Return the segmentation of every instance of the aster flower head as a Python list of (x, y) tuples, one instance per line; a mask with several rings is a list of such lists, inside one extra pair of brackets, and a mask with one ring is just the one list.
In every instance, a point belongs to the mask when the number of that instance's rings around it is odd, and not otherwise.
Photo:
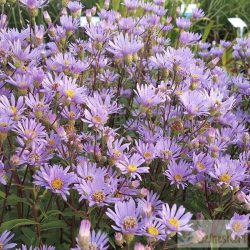
[(125, 35), (122, 33), (121, 33), (114, 37), (113, 41), (109, 41), (109, 46), (107, 49), (109, 52), (113, 54), (116, 58), (120, 59), (124, 59), (129, 62), (132, 61), (134, 55), (136, 55), (139, 50), (143, 47), (143, 43), (141, 42), (139, 38), (132, 36), (128, 37), (130, 36), (126, 33)]
[(136, 149), (139, 154), (144, 158), (145, 162), (150, 163), (156, 156), (155, 152), (155, 148), (153, 144), (151, 143), (145, 143), (141, 140), (135, 142), (136, 144)]
[(151, 239), (160, 240), (164, 240), (166, 237), (165, 229), (166, 227), (158, 218), (154, 217), (149, 217), (151, 218), (147, 218), (142, 222), (144, 222), (142, 227), (141, 230), (141, 235), (145, 236)]
[(208, 112), (209, 107), (208, 102), (206, 95), (202, 92), (197, 90), (195, 91), (188, 91), (190, 90), (186, 91), (182, 94), (179, 97), (182, 103), (186, 110), (186, 112), (185, 113), (191, 116), (206, 115), (210, 112)]
[(114, 178), (110, 181), (106, 181), (103, 176), (99, 179), (96, 179), (92, 181), (87, 181), (89, 182), (82, 181), (80, 184), (76, 185), (76, 188), (80, 195), (81, 195), (80, 200), (80, 201), (84, 199), (89, 201), (89, 206), (91, 207), (95, 205), (99, 206), (103, 206), (114, 202), (116, 199), (111, 197), (113, 196), (117, 186), (117, 182)]
[(112, 137), (110, 140), (109, 138), (107, 143), (108, 149), (108, 153), (107, 151), (108, 156), (110, 156), (112, 162), (114, 163), (118, 161), (123, 159), (125, 149), (126, 151), (131, 143), (123, 143), (124, 139), (122, 138), (119, 140), (114, 140)]
[(61, 95), (63, 101), (71, 103), (72, 102), (76, 104), (82, 104), (86, 95), (86, 91), (84, 87), (79, 87), (76, 83), (76, 79), (74, 79), (70, 77), (64, 76), (60, 85), (59, 86), (58, 90)]
[(159, 195), (158, 194), (153, 192), (154, 191), (150, 191), (147, 195), (146, 197), (138, 199), (138, 206), (141, 207), (142, 211), (142, 215), (145, 217), (149, 217), (156, 216), (161, 209), (162, 207), (163, 202), (159, 199)]
[(18, 244), (12, 243), (10, 243), (11, 240), (14, 236), (15, 235), (10, 233), (12, 232), (5, 230), (0, 236), (0, 248), (3, 250), (12, 249)]
[(249, 233), (248, 227), (249, 227), (250, 220), (249, 219), (250, 214), (244, 215), (240, 215), (236, 213), (235, 212), (232, 218), (231, 218), (229, 223), (226, 225), (226, 229), (231, 231), (231, 237), (234, 241), (236, 237), (242, 238), (242, 236), (248, 233)]
[(31, 246), (29, 247), (23, 244), (24, 245), (20, 246), (22, 247), (15, 250), (54, 250), (57, 249), (53, 246), (42, 245), (39, 247), (33, 247)]
[(173, 141), (172, 141), (168, 138), (160, 138), (157, 142), (155, 148), (156, 155), (161, 159), (166, 162), (168, 162), (177, 158), (180, 152), (181, 148)]
[(137, 89), (135, 92), (138, 97), (136, 98), (137, 102), (145, 108), (152, 108), (165, 101), (165, 96), (152, 85), (141, 85), (137, 84)]
[(122, 174), (126, 174), (134, 178), (138, 177), (140, 180), (141, 178), (140, 174), (149, 172), (149, 167), (145, 167), (141, 166), (145, 161), (139, 154), (134, 154), (130, 156), (124, 156), (124, 160), (122, 160), (116, 163), (116, 167), (120, 170)]
[(185, 213), (185, 208), (181, 205), (177, 210), (177, 206), (178, 205), (174, 204), (171, 209), (170, 207), (167, 203), (163, 205), (162, 206), (162, 211), (159, 212), (160, 220), (167, 228), (167, 234), (172, 234), (176, 233), (181, 234), (182, 231), (193, 231), (189, 222), (193, 215), (189, 212)]
[(176, 20), (176, 24), (178, 28), (179, 27), (181, 29), (186, 30), (190, 28), (191, 26), (191, 22), (189, 18), (182, 17), (178, 17)]
[(78, 236), (76, 240), (77, 240), (77, 247), (73, 248), (70, 249), (73, 250), (79, 250), (84, 249), (89, 250), (96, 249), (101, 250), (105, 250), (109, 248), (108, 241), (108, 235), (105, 233), (101, 231), (97, 231), (97, 232), (93, 230), (91, 232), (90, 228), (91, 226), (90, 221), (86, 220), (82, 220)]
[(17, 121), (21, 118), (20, 117), (25, 109), (24, 106), (24, 99), (21, 97), (20, 96), (17, 100), (17, 102), (15, 97), (12, 93), (9, 99), (8, 97), (4, 95), (0, 96), (0, 112), (2, 116), (5, 116), (11, 118), (16, 121)]
[(135, 202), (133, 199), (129, 199), (129, 201), (125, 201), (123, 202), (119, 201), (115, 203), (114, 212), (112, 209), (108, 208), (106, 214), (107, 216), (115, 222), (115, 225), (111, 225), (116, 231), (121, 232), (125, 234), (132, 233), (137, 235), (141, 226), (140, 209), (141, 208), (137, 207)]
[(216, 161), (215, 164), (214, 169), (209, 172), (210, 175), (214, 178), (218, 180), (218, 185), (226, 185), (232, 188), (239, 185), (241, 181), (245, 181), (248, 176), (246, 172), (246, 167), (242, 164), (241, 164), (239, 160), (232, 160), (228, 157), (222, 157)]
[(36, 120), (32, 119), (25, 118), (17, 123), (14, 128), (13, 131), (15, 131), (17, 133), (18, 137), (18, 142), (22, 145), (26, 145), (33, 144), (33, 143), (45, 141), (44, 138), (45, 140), (46, 135), (45, 128), (41, 123), (37, 123)]
[(64, 200), (68, 200), (67, 199), (66, 195), (69, 195), (69, 186), (74, 183), (76, 182), (76, 177), (74, 173), (70, 172), (69, 173), (70, 167), (63, 169), (63, 167), (56, 165), (52, 166), (46, 165), (45, 166), (40, 168), (33, 177), (34, 179), (34, 183), (35, 185), (44, 187), (47, 189), (51, 190), (51, 192), (61, 195)]
[(181, 160), (178, 164), (174, 161), (172, 161), (169, 165), (168, 169), (165, 171), (164, 175), (166, 175), (171, 182), (171, 184), (176, 184), (178, 189), (180, 185), (184, 189), (186, 185), (187, 187), (188, 181), (190, 181), (192, 177), (192, 172), (189, 164)]

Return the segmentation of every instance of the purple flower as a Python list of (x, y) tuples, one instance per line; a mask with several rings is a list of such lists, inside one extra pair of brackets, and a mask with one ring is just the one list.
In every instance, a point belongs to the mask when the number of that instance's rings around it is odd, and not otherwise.
[(217, 179), (219, 181), (218, 185), (222, 185), (223, 184), (230, 186), (232, 188), (239, 185), (241, 181), (245, 181), (248, 176), (246, 173), (246, 169), (244, 165), (242, 164), (237, 160), (232, 160), (228, 157), (222, 157), (215, 162), (214, 170), (209, 172), (209, 173), (212, 177)]
[(18, 124), (14, 127), (13, 131), (15, 131), (19, 137), (17, 138), (20, 145), (27, 145), (32, 144), (38, 142), (47, 142), (44, 140), (46, 136), (45, 128), (42, 124), (38, 123), (33, 119), (30, 119), (26, 118), (16, 123)]
[(188, 224), (192, 216), (192, 214), (188, 212), (189, 213), (185, 213), (185, 209), (182, 205), (177, 210), (177, 206), (175, 203), (170, 210), (170, 208), (168, 204), (167, 203), (163, 205), (162, 206), (162, 211), (159, 212), (160, 217), (162, 222), (167, 228), (167, 234), (172, 234), (176, 233), (181, 234), (181, 232), (186, 231), (193, 231), (190, 224)]
[(107, 143), (108, 148), (108, 152), (107, 153), (109, 157), (110, 155), (111, 160), (111, 164), (113, 164), (120, 160), (122, 160), (124, 155), (124, 150), (128, 150), (130, 143), (126, 143), (122, 144), (124, 139), (122, 138), (119, 140), (113, 140), (113, 138), (111, 139), (109, 139)]
[(39, 247), (31, 247), (33, 246), (29, 247), (25, 245), (22, 245), (21, 248), (15, 249), (18, 250), (53, 250), (57, 249), (53, 246), (42, 245)]
[(189, 18), (182, 17), (178, 17), (176, 20), (176, 25), (181, 29), (186, 30), (190, 28), (191, 26), (191, 22)]
[(116, 163), (116, 167), (119, 168), (122, 174), (127, 174), (127, 175), (132, 177), (133, 179), (137, 177), (141, 180), (141, 178), (140, 174), (149, 172), (149, 167), (145, 167), (141, 166), (145, 161), (144, 160), (139, 154), (134, 154), (131, 156), (124, 156), (124, 160), (122, 160)]
[(72, 102), (76, 104), (82, 104), (86, 95), (86, 91), (84, 87), (79, 87), (76, 83), (76, 79), (72, 79), (74, 78), (64, 76), (63, 80), (58, 89), (59, 93), (60, 93), (63, 100), (64, 101), (67, 103), (71, 103)]
[(142, 142), (144, 141), (138, 140), (140, 141), (135, 141), (136, 147), (137, 152), (144, 158), (145, 162), (149, 163), (154, 159), (156, 155), (155, 152), (155, 148), (153, 144), (147, 143)]
[(21, 118), (20, 117), (25, 109), (24, 106), (24, 99), (21, 97), (18, 98), (16, 103), (15, 97), (12, 93), (10, 98), (6, 98), (8, 97), (4, 95), (0, 96), (0, 112), (2, 116), (4, 116), (12, 118), (16, 121), (17, 121)]
[(33, 177), (34, 179), (34, 184), (40, 186), (45, 187), (45, 188), (50, 190), (54, 193), (60, 194), (64, 200), (67, 200), (66, 195), (69, 195), (69, 186), (74, 183), (76, 182), (76, 177), (74, 173), (70, 172), (69, 171), (70, 167), (63, 169), (63, 167), (56, 165), (52, 166), (46, 165), (45, 166), (40, 168)]
[(44, 7), (48, 2), (48, 0), (20, 0), (21, 3), (30, 9), (35, 9)]
[(133, 55), (134, 55), (143, 47), (143, 43), (138, 38), (131, 36), (130, 38), (129, 36), (126, 32), (125, 36), (123, 33), (120, 33), (120, 34), (114, 37), (114, 40), (109, 42), (109, 46), (107, 49), (109, 52), (113, 54), (116, 58), (121, 59), (125, 58), (125, 59), (129, 61), (131, 60)]
[(141, 85), (137, 84), (137, 89), (135, 92), (138, 97), (136, 99), (139, 104), (146, 108), (152, 108), (165, 101), (165, 97), (164, 94), (159, 91), (157, 93), (157, 89), (152, 85)]
[(150, 238), (151, 239), (157, 239), (164, 240), (166, 237), (165, 229), (165, 225), (160, 221), (159, 220), (158, 218), (150, 217), (151, 218), (147, 218), (144, 220), (144, 224), (142, 227), (140, 231), (143, 236), (146, 236)]
[(187, 91), (180, 95), (180, 97), (179, 97), (182, 103), (186, 110), (186, 112), (185, 113), (191, 116), (206, 115), (210, 112), (208, 112), (209, 107), (208, 100), (206, 96), (203, 92), (196, 90), (198, 91)]
[(145, 198), (138, 199), (138, 206), (141, 207), (142, 211), (142, 214), (146, 217), (156, 216), (161, 209), (162, 207), (163, 202), (160, 199), (159, 201), (159, 196), (158, 194), (153, 192), (154, 191), (150, 191)]
[(162, 138), (157, 141), (155, 148), (156, 155), (164, 161), (168, 162), (177, 158), (180, 152), (181, 148), (173, 141), (172, 141), (168, 138)]
[(180, 185), (184, 189), (186, 185), (187, 187), (187, 182), (190, 181), (191, 177), (192, 177), (192, 173), (190, 165), (182, 160), (177, 164), (175, 161), (172, 161), (169, 165), (168, 169), (164, 172), (164, 176), (165, 174), (171, 182), (171, 184), (176, 184), (177, 186), (178, 189)]
[(71, 250), (91, 249), (105, 250), (109, 249), (109, 244), (108, 246), (109, 239), (107, 234), (103, 232), (99, 231), (97, 232), (93, 230), (92, 230), (90, 234), (89, 240), (83, 249), (81, 246), (80, 248), (81, 244), (78, 238), (77, 240), (78, 242), (78, 244), (76, 248), (71, 248)]
[(198, 8), (195, 8), (192, 12), (192, 17), (196, 20), (198, 20), (205, 16), (205, 14), (203, 10)]
[(236, 213), (235, 212), (232, 218), (231, 218), (229, 223), (226, 225), (226, 229), (231, 231), (231, 237), (234, 241), (236, 237), (242, 238), (242, 236), (248, 233), (249, 233), (248, 227), (249, 227), (250, 220), (249, 219), (250, 214), (244, 215), (240, 215)]
[(12, 232), (5, 230), (0, 236), (0, 248), (3, 250), (12, 249), (18, 244), (13, 243), (9, 243), (9, 242), (14, 236), (15, 235), (10, 233)]
[(126, 202), (123, 202), (119, 201), (115, 203), (115, 211), (109, 208), (107, 210), (106, 215), (115, 222), (115, 223), (116, 224), (111, 226), (117, 231), (121, 232), (125, 234), (138, 234), (139, 231), (141, 227), (140, 214), (140, 208), (136, 206), (136, 205), (133, 199), (128, 199), (130, 200)]
[(112, 197), (116, 191), (117, 187), (117, 182), (113, 179), (112, 179), (108, 182), (104, 180), (104, 176), (101, 177), (92, 181), (88, 181), (88, 182), (83, 181), (79, 184), (76, 184), (75, 187), (81, 196), (80, 201), (84, 199), (89, 201), (89, 206), (91, 207), (95, 205), (99, 206), (103, 206), (113, 202), (117, 199), (112, 198)]

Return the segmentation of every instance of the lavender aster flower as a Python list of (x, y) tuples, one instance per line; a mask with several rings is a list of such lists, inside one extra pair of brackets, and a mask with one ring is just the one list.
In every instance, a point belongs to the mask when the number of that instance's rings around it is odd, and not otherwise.
[(12, 232), (5, 230), (0, 236), (0, 249), (5, 250), (9, 249), (13, 249), (17, 244), (13, 243), (9, 243), (9, 242), (14, 236), (15, 235), (10, 233)]
[(127, 174), (133, 178), (139, 177), (137, 178), (141, 179), (141, 178), (140, 174), (149, 172), (149, 167), (142, 167), (141, 165), (145, 162), (143, 158), (138, 154), (132, 154), (134, 155), (127, 157), (128, 156), (124, 156), (124, 160), (122, 160), (116, 163), (116, 167), (120, 169), (122, 173), (123, 174)]
[(143, 47), (143, 43), (138, 39), (140, 38), (132, 37), (134, 36), (130, 37), (128, 36), (130, 35), (121, 33), (120, 34), (114, 37), (114, 41), (110, 41), (109, 43), (109, 47), (107, 49), (109, 52), (113, 54), (116, 58), (120, 59), (124, 59), (124, 58), (129, 62), (131, 61), (133, 56)]
[(164, 175), (166, 175), (171, 182), (171, 184), (176, 184), (177, 186), (178, 189), (180, 185), (182, 188), (186, 188), (184, 187), (187, 186), (187, 182), (190, 180), (192, 172), (190, 167), (189, 164), (181, 160), (178, 164), (174, 161), (171, 162), (168, 168), (165, 172)]
[(113, 209), (108, 208), (106, 213), (108, 217), (112, 219), (115, 223), (116, 224), (111, 226), (117, 231), (121, 232), (125, 234), (131, 233), (133, 234), (137, 234), (141, 226), (140, 215), (140, 208), (135, 206), (136, 205), (133, 199), (128, 200), (130, 201), (120, 202), (120, 201), (115, 203), (115, 211), (111, 210)]
[(182, 231), (193, 231), (190, 224), (188, 224), (192, 216), (192, 214), (188, 212), (189, 213), (185, 213), (185, 208), (182, 206), (180, 206), (177, 210), (177, 206), (175, 203), (170, 210), (170, 208), (168, 204), (167, 203), (163, 205), (162, 206), (162, 211), (159, 212), (160, 217), (163, 224), (164, 223), (166, 225), (167, 229), (167, 234), (171, 234), (176, 233), (181, 234)]
[(229, 224), (226, 225), (226, 229), (231, 231), (231, 237), (234, 241), (236, 237), (242, 238), (242, 236), (248, 233), (249, 233), (248, 227), (249, 227), (250, 220), (249, 219), (250, 214), (244, 215), (240, 215), (236, 213), (235, 212), (233, 216), (230, 220)]
[(61, 166), (57, 165), (52, 166), (46, 165), (45, 166), (40, 168), (33, 177), (34, 179), (34, 184), (40, 186), (45, 187), (45, 188), (50, 190), (54, 193), (60, 194), (64, 200), (67, 200), (66, 195), (69, 195), (69, 185), (73, 184), (76, 180), (75, 174), (71, 172), (69, 172), (70, 167), (63, 169)]

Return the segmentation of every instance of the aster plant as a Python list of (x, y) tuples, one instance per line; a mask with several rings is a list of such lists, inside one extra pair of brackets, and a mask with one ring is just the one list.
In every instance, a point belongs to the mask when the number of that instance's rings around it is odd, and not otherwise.
[[(57, 1), (58, 17), (51, 18), (48, 0), (19, 0), (18, 5), (23, 26), (19, 29), (8, 24), (5, 13), (8, 3), (4, 3), (0, 17), (0, 209), (0, 249), (70, 249), (93, 250), (118, 249), (164, 249), (171, 248), (179, 237), (193, 231), (192, 219), (229, 220), (225, 228), (230, 233), (232, 240), (245, 236), (249, 231), (250, 192), (249, 188), (250, 136), (249, 132), (250, 58), (250, 37), (240, 38), (233, 42), (221, 41), (216, 45), (201, 40), (202, 34), (194, 33), (195, 24), (206, 15), (201, 9), (195, 9), (191, 18), (183, 17), (180, 12), (168, 12), (164, 0), (123, 0), (121, 12), (112, 9), (108, 0), (90, 10), (78, 1)], [(222, 66), (225, 60), (225, 53), (230, 53), (234, 60), (226, 69)], [(85, 15), (87, 22), (81, 27), (80, 15)], [(95, 16), (101, 20), (93, 22)], [(204, 235), (194, 231), (194, 235)]]

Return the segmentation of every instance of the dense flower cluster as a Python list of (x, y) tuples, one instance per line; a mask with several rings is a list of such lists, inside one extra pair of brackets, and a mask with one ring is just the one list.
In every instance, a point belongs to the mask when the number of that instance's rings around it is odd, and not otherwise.
[[(5, 14), (1, 14), (0, 51), (1, 64), (0, 75), (0, 181), (4, 196), (1, 217), (3, 228), (0, 238), (0, 249), (12, 249), (18, 244), (19, 249), (53, 250), (62, 248), (60, 244), (68, 244), (68, 249), (102, 250), (127, 246), (127, 249), (158, 249), (167, 245), (179, 235), (193, 230), (190, 220), (198, 213), (207, 219), (231, 219), (226, 229), (230, 231), (233, 239), (248, 233), (250, 201), (249, 181), (250, 137), (249, 131), (250, 59), (250, 38), (237, 39), (236, 44), (222, 40), (218, 46), (201, 41), (201, 34), (192, 32), (192, 26), (204, 16), (203, 10), (195, 9), (191, 18), (169, 16), (162, 0), (147, 1), (124, 0), (125, 15), (109, 9), (109, 1), (105, 1), (103, 10), (85, 9), (79, 1), (63, 1), (64, 5), (57, 19), (52, 21), (48, 12), (44, 11), (44, 25), (38, 24), (36, 18), (49, 1), (43, 0), (20, 0), (22, 8), (28, 12), (31, 22), (20, 30), (8, 27)], [(33, 234), (33, 248), (20, 237), (15, 241), (14, 235), (8, 231), (8, 220), (19, 219), (20, 226)], [(223, 55), (232, 48), (236, 66), (230, 73), (221, 67)], [(80, 13), (85, 13), (88, 23), (80, 27)], [(93, 15), (99, 15), (100, 21), (96, 23), (91, 22)], [(56, 238), (47, 234), (56, 229)], [(79, 236), (75, 235), (75, 230), (80, 226)], [(12, 202), (17, 201), (14, 205), (7, 200), (12, 195)]]

